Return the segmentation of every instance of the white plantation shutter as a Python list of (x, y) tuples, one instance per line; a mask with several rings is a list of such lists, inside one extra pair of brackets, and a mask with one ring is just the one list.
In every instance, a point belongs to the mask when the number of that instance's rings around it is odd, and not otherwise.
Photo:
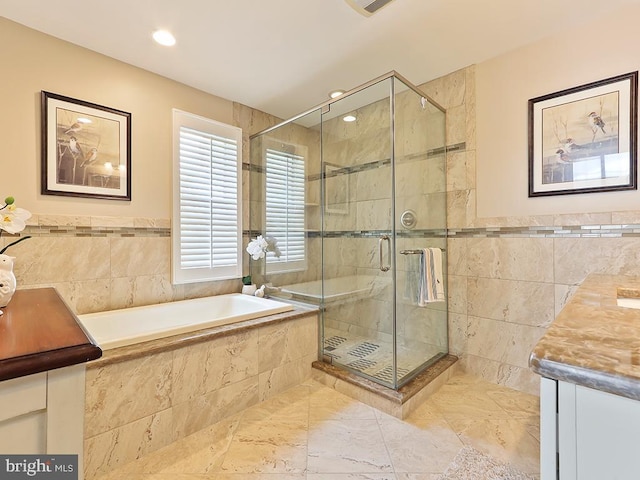
[(305, 202), (305, 160), (303, 156), (274, 149), (266, 148), (266, 234), (277, 239), (277, 246), (280, 251), (280, 257), (276, 257), (275, 253), (268, 252), (266, 260), (266, 273), (274, 273), (306, 269)]
[(174, 208), (172, 236), (173, 240), (173, 283), (184, 283), (240, 277), (242, 271), (241, 184), (241, 130), (237, 128), (183, 112), (174, 110)]

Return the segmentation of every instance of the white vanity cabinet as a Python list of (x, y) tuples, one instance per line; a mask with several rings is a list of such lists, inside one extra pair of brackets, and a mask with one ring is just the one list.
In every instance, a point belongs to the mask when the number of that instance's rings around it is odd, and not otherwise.
[(85, 368), (84, 363), (64, 368), (13, 379), (0, 382), (0, 452), (4, 454), (39, 454), (82, 453), (85, 381)]
[(640, 401), (563, 381), (541, 378), (541, 480), (640, 480)]
[(53, 288), (18, 290), (0, 318), (0, 454), (78, 454), (78, 468), (82, 473), (83, 450), (83, 430), (85, 395), (85, 363), (101, 356), (101, 350), (82, 328), (77, 318)]

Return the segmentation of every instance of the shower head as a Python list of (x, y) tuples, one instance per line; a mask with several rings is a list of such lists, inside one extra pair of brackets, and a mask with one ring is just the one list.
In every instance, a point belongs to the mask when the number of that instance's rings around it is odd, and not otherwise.
[(362, 15), (367, 16), (371, 16), (376, 12), (394, 0), (345, 0), (349, 5)]

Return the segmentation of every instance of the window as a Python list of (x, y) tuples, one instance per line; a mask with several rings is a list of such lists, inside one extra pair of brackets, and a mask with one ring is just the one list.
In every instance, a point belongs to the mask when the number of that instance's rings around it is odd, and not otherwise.
[(172, 280), (174, 284), (234, 278), (238, 278), (242, 275), (241, 174), (241, 156), (242, 134), (241, 129), (174, 109), (173, 113), (174, 145), (173, 177), (174, 199), (172, 225)]
[(276, 239), (280, 257), (269, 251), (266, 258), (266, 270), (267, 274), (302, 270), (306, 269), (305, 201), (305, 161), (303, 148), (271, 142), (271, 146), (278, 146), (273, 148), (266, 147), (265, 156), (266, 160), (265, 191), (266, 209), (265, 216), (266, 234)]

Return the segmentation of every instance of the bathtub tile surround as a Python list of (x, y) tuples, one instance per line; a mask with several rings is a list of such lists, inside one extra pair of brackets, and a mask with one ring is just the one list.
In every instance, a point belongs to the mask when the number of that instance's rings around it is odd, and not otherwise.
[(412, 415), (403, 421), (368, 406), (314, 381), (309, 380), (142, 458), (102, 476), (97, 480), (201, 480), (205, 479), (230, 480), (249, 479), (308, 480), (434, 480), (445, 471), (462, 447), (469, 445), (526, 473), (538, 476), (538, 439), (529, 431), (537, 429), (538, 398), (463, 375), (451, 377), (429, 400), (421, 402)]
[[(142, 344), (106, 351), (103, 359), (88, 365), (86, 385), (87, 396), (85, 416), (85, 479), (90, 480), (132, 461), (268, 399), (293, 386), (300, 384), (311, 376), (311, 362), (317, 358), (317, 313), (298, 311), (212, 329), (208, 333), (188, 334), (147, 342), (148, 350), (144, 355)], [(272, 318), (275, 323), (259, 325)]]

